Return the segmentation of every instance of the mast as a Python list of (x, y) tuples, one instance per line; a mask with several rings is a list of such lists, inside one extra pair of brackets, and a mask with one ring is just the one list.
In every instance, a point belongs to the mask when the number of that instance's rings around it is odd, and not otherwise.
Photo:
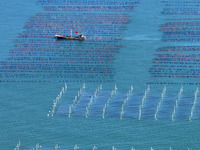
[(72, 37), (72, 30), (70, 30), (71, 32), (70, 37)]

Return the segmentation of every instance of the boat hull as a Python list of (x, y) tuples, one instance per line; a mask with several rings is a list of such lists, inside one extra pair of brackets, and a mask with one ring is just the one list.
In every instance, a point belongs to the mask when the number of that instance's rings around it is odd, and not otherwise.
[(81, 41), (85, 40), (85, 37), (74, 37), (68, 36), (56, 35), (55, 37), (58, 39), (72, 40), (81, 40)]

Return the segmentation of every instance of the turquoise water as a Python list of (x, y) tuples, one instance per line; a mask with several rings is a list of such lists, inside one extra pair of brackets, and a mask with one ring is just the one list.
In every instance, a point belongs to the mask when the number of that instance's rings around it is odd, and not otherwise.
[[(145, 0), (140, 0), (132, 10), (118, 8), (103, 10), (107, 5), (125, 6), (131, 4), (111, 3), (104, 2), (97, 4), (103, 7), (90, 10), (78, 11), (56, 11), (43, 6), (69, 6), (62, 3), (43, 5), (34, 1), (28, 1), (21, 0), (17, 2), (12, 0), (7, 1), (2, 0), (0, 18), (1, 24), (1, 46), (0, 65), (1, 69), (0, 82), (1, 91), (0, 96), (1, 105), (0, 114), (0, 125), (1, 129), (0, 144), (0, 149), (6, 150), (14, 149), (19, 140), (21, 141), (21, 150), (33, 149), (38, 142), (43, 146), (39, 149), (52, 149), (57, 143), (63, 149), (73, 149), (76, 144), (82, 149), (91, 149), (94, 145), (99, 149), (112, 149), (112, 145), (121, 150), (134, 148), (141, 150), (152, 148), (162, 150), (171, 148), (179, 150), (190, 148), (199, 149), (199, 135), (198, 131), (199, 125), (199, 96), (195, 99), (195, 92), (199, 84), (198, 77), (198, 69), (193, 72), (181, 72), (183, 77), (166, 72), (167, 76), (160, 74), (154, 75), (155, 68), (170, 68), (163, 58), (163, 54), (198, 54), (198, 50), (186, 51), (157, 51), (159, 47), (174, 46), (198, 46), (198, 37), (194, 41), (184, 40), (185, 36), (180, 36), (178, 41), (163, 41), (169, 38), (175, 39), (176, 32), (169, 37), (168, 33), (159, 31), (164, 23), (170, 22), (169, 19), (198, 18), (196, 14), (166, 14), (161, 13), (166, 6), (160, 1), (152, 2)], [(78, 41), (56, 41), (53, 37), (55, 32), (66, 35), (71, 28), (80, 32), (87, 36), (87, 40), (82, 42)], [(66, 83), (68, 88), (59, 100), (53, 117), (47, 115), (54, 101)], [(69, 109), (83, 84), (85, 83), (86, 88), (78, 99), (69, 118)], [(102, 89), (94, 98), (94, 91), (102, 84)], [(174, 63), (175, 73), (181, 68), (187, 68)], [(106, 106), (105, 119), (102, 118), (103, 109), (108, 102), (110, 96), (109, 105)], [(186, 4), (182, 7), (196, 8), (196, 4)], [(142, 101), (149, 84), (150, 90), (142, 103)], [(125, 103), (123, 116), (120, 120), (123, 103)], [(111, 98), (111, 93), (117, 85), (117, 90)], [(183, 86), (183, 91), (178, 100), (178, 93)], [(173, 122), (172, 117), (177, 100), (177, 106), (175, 111)], [(87, 107), (89, 111), (88, 118), (85, 117)], [(80, 3), (81, 9), (85, 9), (85, 4)], [(198, 68), (198, 64), (192, 64), (193, 68)], [(176, 3), (169, 7), (170, 8), (177, 7)], [(121, 37), (122, 39), (112, 39), (111, 37)], [(132, 84), (134, 90), (129, 93)], [(70, 4), (77, 6), (76, 1)], [(161, 54), (160, 58), (153, 54)], [(162, 91), (166, 84), (166, 92)], [(55, 20), (60, 23), (55, 26)], [(93, 100), (89, 107), (91, 96)], [(185, 60), (185, 64), (192, 61)], [(157, 120), (154, 118), (157, 113)], [(188, 77), (193, 73), (193, 77)]]

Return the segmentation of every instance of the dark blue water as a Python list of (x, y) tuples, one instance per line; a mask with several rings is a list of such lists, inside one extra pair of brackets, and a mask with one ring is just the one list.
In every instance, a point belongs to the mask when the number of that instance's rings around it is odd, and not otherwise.
[[(141, 150), (152, 148), (162, 150), (171, 148), (180, 150), (189, 148), (198, 149), (200, 145), (198, 141), (200, 137), (198, 131), (199, 127), (200, 105), (198, 92), (195, 100), (195, 93), (199, 84), (198, 55), (199, 48), (198, 43), (198, 11), (194, 11), (198, 7), (194, 0), (187, 4), (182, 3), (178, 4), (165, 1), (152, 2), (147, 0), (133, 1), (124, 0), (120, 1), (96, 1), (63, 1), (57, 0), (50, 2), (38, 0), (24, 1), (2, 0), (0, 5), (1, 11), (0, 16), (1, 26), (0, 30), (1, 38), (0, 43), (1, 47), (0, 64), (0, 99), (1, 105), (0, 114), (0, 150), (14, 149), (20, 139), (21, 143), (20, 150), (33, 149), (38, 142), (43, 146), (39, 149), (52, 149), (57, 143), (63, 149), (74, 149), (75, 144), (85, 150), (92, 149), (94, 145), (99, 149), (112, 149), (112, 145), (121, 150), (134, 148)], [(68, 35), (71, 29), (87, 36), (86, 41), (59, 41), (54, 38), (55, 33)], [(49, 110), (51, 114), (53, 102), (64, 87), (66, 82), (68, 87), (57, 103), (54, 116), (48, 116)], [(73, 100), (84, 83), (86, 87), (80, 95), (72, 108)], [(174, 122), (172, 117), (180, 89), (183, 85), (183, 90), (174, 113)], [(151, 89), (146, 96), (142, 106), (142, 99), (149, 84)], [(193, 11), (176, 11), (176, 8), (189, 8)], [(102, 83), (102, 88), (95, 97), (94, 93)], [(128, 99), (123, 108), (123, 116), (120, 120), (122, 107), (127, 97)], [(101, 117), (106, 104), (105, 117)], [(166, 84), (166, 94), (162, 92)], [(112, 96), (115, 85), (118, 87)], [(71, 114), (69, 119), (69, 110), (71, 106)], [(129, 92), (133, 84), (133, 92)], [(154, 118), (157, 113), (157, 120)], [(88, 114), (86, 119), (87, 107)], [(141, 116), (139, 121), (140, 112)]]

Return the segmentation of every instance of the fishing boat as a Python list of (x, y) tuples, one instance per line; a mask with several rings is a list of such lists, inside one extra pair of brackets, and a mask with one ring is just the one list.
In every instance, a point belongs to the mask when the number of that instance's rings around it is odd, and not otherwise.
[[(58, 40), (59, 39), (74, 40), (81, 40), (82, 41), (86, 39), (86, 37), (84, 35), (80, 34), (77, 36), (72, 36), (72, 29), (71, 32), (70, 36), (59, 35), (58, 36), (56, 32), (55, 36)], [(76, 33), (78, 33), (77, 31)]]

